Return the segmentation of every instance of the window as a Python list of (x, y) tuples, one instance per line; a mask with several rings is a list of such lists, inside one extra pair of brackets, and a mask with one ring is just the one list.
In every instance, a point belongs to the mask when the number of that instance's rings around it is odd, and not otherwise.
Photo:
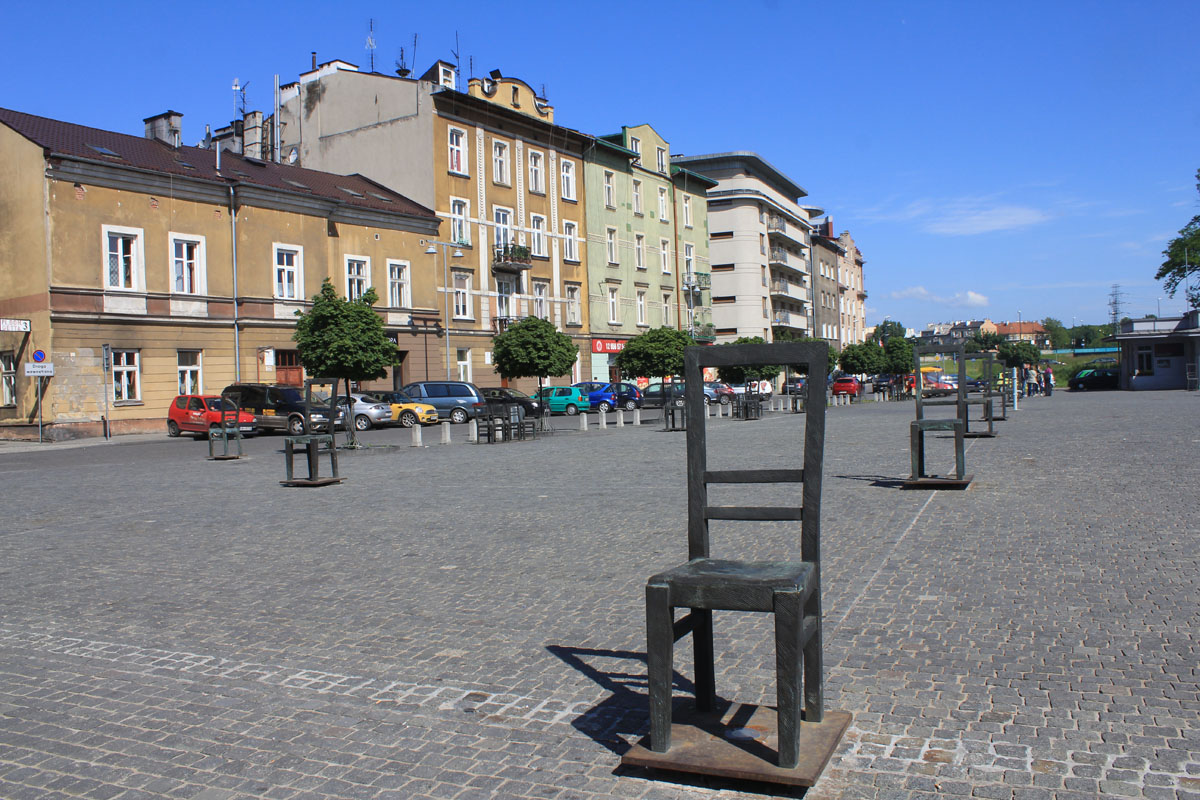
[(609, 264), (618, 264), (617, 249), (617, 230), (614, 228), (606, 228), (606, 249), (607, 259)]
[(472, 381), (471, 366), (471, 350), (468, 348), (456, 348), (456, 360), (458, 371), (458, 380), (468, 382)]
[(657, 171), (663, 174), (667, 174), (667, 157), (666, 150), (660, 147), (656, 148), (657, 162)]
[(494, 226), (494, 243), (497, 248), (506, 248), (514, 243), (514, 239), (512, 225), (512, 213), (510, 209), (499, 207), (494, 207), (493, 216)]
[(671, 317), (672, 295), (669, 293), (663, 293), (662, 298), (662, 317), (664, 326), (671, 326)]
[(642, 182), (636, 179), (632, 181), (632, 203), (633, 213), (639, 216), (643, 214), (642, 193)]
[(1141, 376), (1150, 376), (1154, 375), (1155, 367), (1153, 348), (1151, 345), (1139, 345), (1136, 354), (1136, 369), (1135, 374)]
[(561, 194), (564, 200), (575, 200), (575, 178), (574, 165), (572, 161), (563, 160), (561, 163), (561, 183), (562, 187)]
[(669, 221), (669, 217), (667, 195), (667, 190), (663, 187), (659, 187), (658, 192), (658, 214), (660, 221), (665, 222)]
[(645, 237), (641, 234), (635, 234), (635, 264), (637, 269), (645, 269)]
[(566, 321), (568, 325), (580, 325), (580, 287), (576, 285), (568, 285), (565, 287), (566, 295)]
[(546, 227), (546, 220), (544, 216), (536, 215), (531, 215), (530, 222), (530, 236), (531, 254), (535, 256), (547, 256), (546, 247), (545, 235)]
[(528, 151), (529, 192), (539, 194), (545, 194), (543, 166), (543, 153), (536, 151)]
[(16, 406), (16, 367), (15, 354), (12, 352), (0, 353), (0, 406)]
[(769, 317), (770, 307), (769, 302), (767, 298), (762, 298), (762, 313), (764, 318)]
[(473, 318), (470, 295), (471, 287), (471, 274), (463, 272), (455, 272), (453, 276), (453, 288), (454, 314), (455, 318), (469, 319)]
[(638, 155), (633, 161), (634, 165), (639, 165), (641, 161), (641, 140), (637, 137), (630, 137), (630, 149)]
[(109, 289), (136, 291), (144, 291), (144, 256), (141, 245), (144, 232), (139, 228), (127, 228), (103, 225), (102, 229), (105, 240), (105, 286)]
[(684, 258), (685, 274), (691, 275), (694, 271), (694, 245), (689, 243), (684, 245)]
[(191, 294), (202, 294), (206, 292), (204, 238), (200, 237), (184, 237), (173, 233), (169, 236), (171, 243), (172, 275), (172, 289), (174, 293)]
[(534, 315), (542, 319), (549, 320), (549, 284), (543, 281), (535, 281), (533, 284), (534, 300), (533, 309)]
[(682, 200), (683, 208), (684, 225), (689, 228), (693, 227), (692, 211), (691, 206), (691, 197), (687, 195), (684, 195)]
[(660, 251), (661, 271), (666, 274), (671, 273), (670, 248), (670, 242), (666, 239), (660, 239)]
[(509, 160), (509, 148), (507, 143), (499, 141), (493, 141), (493, 179), (496, 184), (510, 185)]
[(133, 350), (112, 350), (113, 402), (135, 402), (140, 400), (140, 366), (139, 351)]
[(615, 325), (620, 324), (619, 297), (619, 287), (611, 286), (607, 288), (609, 319), (609, 324)]
[(614, 172), (609, 171), (605, 171), (603, 179), (604, 183), (604, 199), (606, 207), (611, 208), (615, 208)]
[(388, 260), (388, 303), (390, 307), (399, 308), (410, 308), (412, 304), (411, 298), (410, 273), (410, 262)]
[(451, 241), (457, 244), (469, 244), (468, 228), (467, 219), (469, 211), (468, 201), (464, 199), (452, 198), (450, 204), (450, 218), (451, 224), (450, 229)]
[(502, 318), (513, 317), (513, 311), (512, 296), (514, 292), (514, 285), (510, 280), (506, 279), (497, 278), (497, 316)]
[(577, 240), (577, 226), (574, 222), (563, 221), (564, 251), (563, 260), (574, 261), (578, 261)]
[(448, 132), (448, 170), (453, 173), (464, 175), (468, 174), (465, 150), (467, 131), (451, 127)]
[(203, 394), (203, 387), (201, 365), (201, 351), (187, 350), (178, 350), (177, 355), (178, 389), (178, 394)]
[(302, 268), (303, 256), (301, 248), (275, 244), (274, 248), (275, 254), (275, 297), (279, 299), (286, 299), (297, 300), (302, 298)]
[(346, 296), (348, 300), (356, 300), (361, 298), (366, 291), (370, 284), (369, 258), (358, 256), (346, 256)]
[(646, 325), (646, 293), (643, 289), (636, 292), (636, 315), (637, 323), (640, 327)]
[(760, 241), (760, 253), (764, 255), (767, 253), (766, 244), (766, 238), (765, 234), (759, 233)]
[(439, 67), (439, 84), (452, 89), (456, 89), (456, 72), (454, 68), (444, 64)]

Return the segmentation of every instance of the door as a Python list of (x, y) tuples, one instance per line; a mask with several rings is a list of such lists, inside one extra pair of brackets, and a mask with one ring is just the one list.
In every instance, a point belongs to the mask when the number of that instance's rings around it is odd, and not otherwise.
[(300, 362), (298, 350), (276, 350), (276, 381), (281, 384), (300, 387), (303, 385), (303, 368)]

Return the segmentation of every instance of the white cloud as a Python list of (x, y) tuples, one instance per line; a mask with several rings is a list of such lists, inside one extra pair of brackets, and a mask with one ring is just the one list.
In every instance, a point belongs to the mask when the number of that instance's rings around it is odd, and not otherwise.
[(935, 304), (957, 307), (969, 307), (974, 308), (985, 307), (989, 305), (989, 300), (987, 296), (972, 290), (958, 292), (949, 297), (934, 295), (922, 286), (913, 286), (891, 293), (890, 298), (896, 299), (920, 300)]
[[(985, 196), (963, 196), (955, 198), (917, 198), (904, 201), (894, 196), (873, 207), (857, 210), (857, 215), (868, 220), (882, 222), (915, 223), (928, 233), (949, 236), (965, 236), (1020, 229), (1051, 220), (1054, 215), (1037, 207), (1002, 202), (999, 195)], [(1080, 213), (1083, 207), (1093, 205), (1067, 199), (1056, 203), (1056, 211), (1060, 214)]]
[(928, 232), (952, 236), (965, 235), (972, 235), (1023, 228), (1049, 220), (1051, 216), (1035, 208), (1011, 205), (986, 207), (980, 206), (944, 210), (939, 218), (928, 222), (924, 226)]

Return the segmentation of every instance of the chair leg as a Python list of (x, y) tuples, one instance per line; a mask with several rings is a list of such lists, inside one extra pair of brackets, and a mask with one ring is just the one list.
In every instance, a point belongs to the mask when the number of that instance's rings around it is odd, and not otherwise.
[(692, 609), (691, 616), (693, 621), (692, 632), (693, 651), (695, 666), (695, 693), (697, 710), (701, 712), (710, 712), (714, 710), (716, 701), (713, 632), (713, 614), (711, 610)]
[(814, 620), (815, 626), (808, 639), (804, 643), (803, 657), (804, 679), (804, 721), (820, 723), (823, 719), (823, 670), (820, 589), (819, 584), (812, 592), (804, 606), (803, 619)]
[(669, 601), (669, 588), (664, 585), (647, 584), (646, 590), (648, 688), (650, 711), (650, 750), (657, 752), (668, 752), (671, 744), (672, 692), (673, 674), (673, 647), (674, 643), (673, 616)]
[(801, 644), (803, 629), (803, 610), (802, 595), (798, 592), (775, 592), (774, 605), (777, 687), (777, 709), (779, 749), (778, 766), (788, 770), (797, 766), (799, 753), (799, 734), (801, 719)]

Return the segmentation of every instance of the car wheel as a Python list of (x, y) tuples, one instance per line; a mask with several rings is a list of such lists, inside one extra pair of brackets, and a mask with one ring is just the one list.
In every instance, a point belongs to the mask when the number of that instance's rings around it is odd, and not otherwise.
[(365, 415), (357, 415), (354, 420), (355, 429), (358, 431), (365, 431), (371, 429), (371, 420)]
[(170, 437), (178, 437), (180, 434), (180, 429), (177, 423), (173, 420), (168, 420), (167, 425), (167, 435)]
[(612, 410), (612, 406), (606, 401), (602, 401), (598, 406), (599, 410), (606, 413)]
[(287, 428), (290, 435), (297, 436), (303, 435), (305, 431), (304, 421), (302, 417), (296, 416), (289, 417)]
[(631, 398), (626, 400), (624, 404), (624, 408), (631, 411), (636, 409), (637, 407), (636, 401)]
[(730, 399), (728, 395), (722, 395), (720, 399), (721, 405), (729, 405)]
[(419, 421), (416, 414), (412, 411), (406, 410), (401, 413), (399, 420), (400, 425), (405, 428), (411, 428), (416, 426)]
[(578, 414), (578, 408), (574, 404), (570, 404), (566, 406), (565, 411), (566, 415), (573, 416)]
[(457, 424), (462, 424), (467, 422), (468, 418), (467, 412), (461, 408), (456, 408), (451, 411), (450, 418), (451, 422)]

